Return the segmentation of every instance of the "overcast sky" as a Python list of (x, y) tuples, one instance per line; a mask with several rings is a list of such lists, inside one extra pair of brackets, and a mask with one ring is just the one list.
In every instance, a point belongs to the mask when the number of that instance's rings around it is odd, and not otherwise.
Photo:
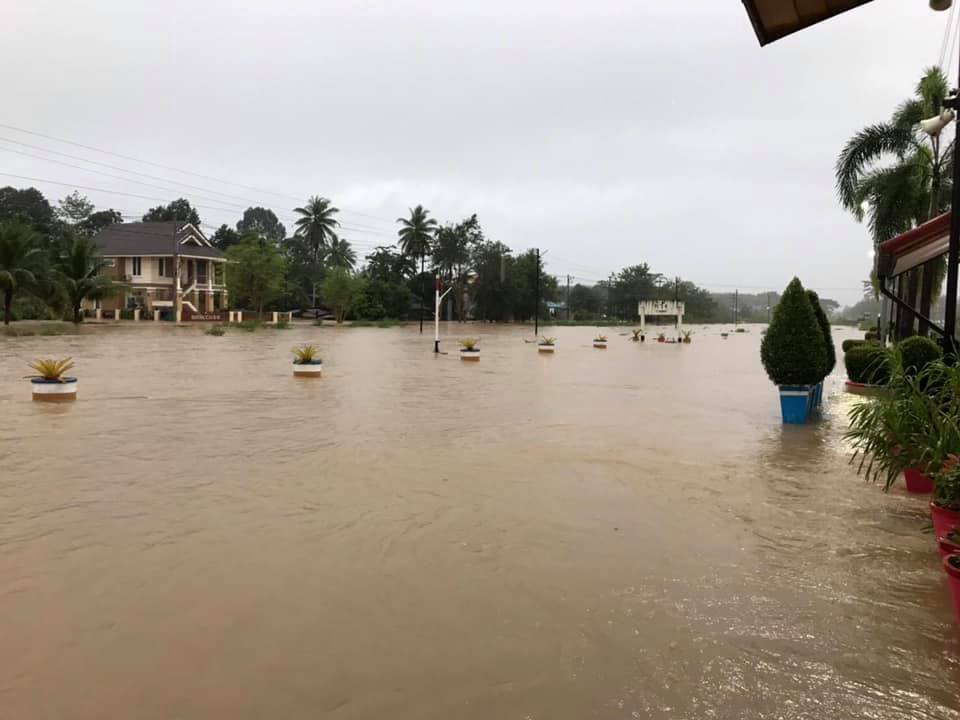
[[(476, 212), (488, 236), (518, 250), (540, 246), (550, 272), (593, 282), (624, 266), (646, 261), (657, 271), (690, 279), (711, 289), (778, 290), (795, 274), (826, 296), (853, 303), (869, 267), (867, 230), (836, 207), (832, 165), (846, 138), (865, 124), (886, 119), (894, 106), (910, 94), (924, 67), (938, 63), (947, 14), (931, 12), (924, 0), (881, 0), (761, 50), (739, 0), (394, 0), (89, 0), (4, 0), (0, 6), (0, 60), (4, 91), (0, 123), (209, 176), (182, 174), (0, 127), (0, 172), (45, 179), (37, 183), (0, 175), (0, 185), (37, 186), (53, 201), (78, 185), (97, 204), (135, 217), (157, 201), (183, 195), (197, 204), (206, 228), (235, 220), (253, 202), (271, 207), (290, 226), (291, 209), (314, 193), (330, 197), (342, 210), (346, 236), (362, 252), (395, 239), (395, 218), (420, 202), (444, 223)], [(166, 178), (164, 182), (89, 164), (91, 160)], [(128, 176), (165, 189), (107, 177), (103, 173)], [(12, 153), (10, 148), (77, 166)]]

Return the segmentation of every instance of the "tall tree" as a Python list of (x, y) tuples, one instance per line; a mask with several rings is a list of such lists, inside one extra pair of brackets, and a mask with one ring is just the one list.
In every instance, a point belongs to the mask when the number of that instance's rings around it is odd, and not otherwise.
[(355, 277), (347, 270), (341, 267), (333, 267), (322, 284), (322, 295), (324, 302), (334, 313), (337, 324), (342, 323), (359, 298), (363, 290), (363, 282), (361, 278)]
[(286, 264), (283, 254), (277, 246), (261, 238), (247, 237), (240, 243), (229, 248), (226, 252), (228, 262), (226, 270), (226, 280), (229, 293), (239, 305), (248, 303), (257, 310), (258, 316), (262, 317), (263, 309), (266, 304), (278, 298), (283, 294)]
[(474, 312), (477, 319), (489, 321), (510, 321), (515, 288), (509, 280), (512, 267), (514, 261), (509, 247), (499, 242), (485, 241), (474, 248), (471, 254), (471, 264), (475, 277), (471, 287), (471, 292), (474, 305)]
[(465, 300), (471, 253), (472, 249), (482, 243), (485, 239), (476, 214), (454, 225), (446, 224), (437, 230), (433, 251), (433, 264), (447, 286), (452, 287), (451, 295), (458, 321), (464, 322), (466, 313)]
[(225, 251), (230, 247), (241, 242), (241, 234), (226, 224), (222, 224), (215, 232), (210, 239), (211, 243), (220, 250)]
[[(953, 141), (941, 148), (941, 136), (924, 133), (919, 125), (920, 121), (940, 113), (948, 90), (947, 80), (938, 67), (927, 69), (916, 88), (914, 97), (899, 104), (889, 121), (867, 126), (847, 142), (836, 163), (836, 187), (840, 203), (861, 222), (866, 215), (874, 246), (948, 209), (952, 183)], [(943, 260), (933, 260), (924, 266), (922, 271), (923, 287), (919, 289), (921, 273), (915, 270), (908, 278), (907, 301), (914, 306), (919, 293), (921, 314), (928, 316), (933, 295), (939, 293), (944, 271)], [(899, 336), (911, 334), (914, 320), (913, 313), (902, 312)], [(922, 322), (921, 333), (927, 330)]]
[(3, 296), (4, 324), (9, 325), (11, 318), (11, 306), (15, 295), (28, 289), (36, 283), (38, 275), (42, 268), (43, 256), (36, 232), (25, 221), (0, 221), (0, 290)]
[(363, 272), (367, 278), (388, 283), (397, 284), (416, 273), (416, 267), (412, 259), (404, 253), (396, 251), (395, 246), (377, 246), (372, 254), (366, 256), (366, 264)]
[(38, 230), (44, 231), (50, 228), (55, 219), (54, 211), (42, 193), (35, 188), (18, 189), (8, 186), (0, 189), (0, 221), (9, 220), (21, 220), (28, 223)]
[(410, 218), (398, 218), (397, 222), (402, 226), (398, 232), (400, 246), (403, 252), (411, 257), (419, 256), (421, 268), (420, 307), (420, 332), (423, 328), (423, 309), (425, 302), (426, 289), (425, 268), (425, 257), (430, 251), (437, 227), (436, 219), (429, 218), (429, 211), (425, 210), (422, 205), (418, 205), (410, 211)]
[(286, 229), (272, 210), (262, 207), (249, 207), (244, 212), (242, 219), (237, 222), (236, 229), (240, 235), (253, 234), (264, 238), (275, 243), (281, 243), (286, 237)]
[(339, 208), (334, 207), (329, 199), (318, 196), (309, 197), (307, 204), (302, 207), (295, 208), (294, 212), (300, 216), (296, 221), (295, 236), (306, 239), (308, 248), (312, 256), (312, 262), (316, 264), (321, 263), (331, 241), (336, 238), (336, 228), (340, 225), (335, 216), (339, 212)]
[(93, 212), (84, 219), (78, 223), (76, 227), (79, 232), (90, 237), (94, 236), (105, 228), (111, 225), (123, 222), (123, 217), (119, 212), (113, 209)]
[(353, 270), (356, 262), (356, 253), (352, 248), (350, 243), (346, 240), (335, 237), (330, 243), (327, 254), (326, 259), (328, 266), (336, 268), (341, 268), (349, 270)]
[(56, 211), (57, 216), (62, 220), (72, 225), (75, 225), (87, 219), (95, 209), (94, 204), (85, 196), (75, 190), (58, 201), (58, 207)]
[(188, 222), (196, 227), (200, 226), (201, 222), (199, 214), (191, 205), (189, 201), (183, 198), (179, 198), (166, 205), (161, 205), (150, 209), (142, 218), (144, 222), (151, 222), (174, 221)]
[(75, 236), (69, 240), (64, 250), (54, 263), (53, 272), (54, 281), (61, 290), (71, 309), (73, 322), (77, 325), (81, 320), (81, 309), (83, 301), (87, 299), (95, 300), (102, 299), (115, 291), (114, 283), (102, 273), (107, 263), (100, 257), (92, 240), (81, 236)]

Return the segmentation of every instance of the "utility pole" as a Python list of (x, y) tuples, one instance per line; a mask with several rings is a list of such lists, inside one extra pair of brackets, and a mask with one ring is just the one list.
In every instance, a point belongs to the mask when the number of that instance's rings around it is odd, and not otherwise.
[(540, 290), (540, 251), (538, 247), (536, 250), (536, 294), (535, 317), (535, 337), (539, 334), (538, 330), (539, 316)]
[(442, 282), (438, 273), (435, 277), (435, 338), (434, 353), (439, 354), (439, 319), (441, 303), (444, 297), (453, 289), (453, 285), (441, 294), (442, 286)]
[(610, 273), (608, 281), (608, 303), (607, 312), (608, 318), (612, 316), (613, 312), (612, 299), (612, 290), (614, 279), (613, 273)]
[(419, 330), (422, 335), (423, 332), (424, 297), (425, 293), (425, 279), (424, 275), (425, 259), (425, 254), (421, 253), (421, 290), (419, 306), (420, 304), (420, 311)]
[(566, 321), (569, 322), (570, 320), (570, 288), (571, 276), (567, 273), (566, 294)]
[(738, 288), (735, 291), (735, 303), (734, 307), (735, 313), (735, 327), (738, 327), (739, 319), (739, 315), (738, 292)]
[(770, 292), (768, 292), (767, 295), (767, 307), (768, 321), (768, 325), (770, 324), (771, 318), (771, 311)]

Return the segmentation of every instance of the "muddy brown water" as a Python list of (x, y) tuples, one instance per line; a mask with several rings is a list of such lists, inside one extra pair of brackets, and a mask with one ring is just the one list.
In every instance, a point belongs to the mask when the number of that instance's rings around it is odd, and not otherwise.
[[(851, 469), (841, 438), (852, 397), (842, 393), (842, 369), (829, 379), (823, 421), (803, 428), (780, 425), (776, 394), (758, 363), (759, 328), (722, 340), (719, 327), (697, 328), (692, 345), (635, 344), (612, 328), (608, 350), (591, 348), (591, 328), (558, 328), (556, 356), (540, 356), (519, 327), (444, 327), (446, 355), (431, 355), (432, 340), (413, 329), (298, 328), (210, 337), (198, 327), (87, 327), (80, 336), (0, 339), (0, 718), (32, 720), (126, 718), (517, 718), (960, 718), (958, 638), (922, 499), (864, 484)], [(70, 406), (31, 404), (25, 364), (30, 357), (74, 355), (80, 380), (78, 402)], [(324, 378), (293, 379), (287, 351), (305, 340), (322, 346)], [(454, 341), (465, 334), (481, 337), (481, 363), (459, 362)]]

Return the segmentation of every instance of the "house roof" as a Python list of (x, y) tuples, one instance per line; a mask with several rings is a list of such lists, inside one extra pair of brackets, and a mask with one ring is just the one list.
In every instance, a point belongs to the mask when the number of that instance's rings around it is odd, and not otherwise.
[(787, 0), (742, 0), (752, 23), (760, 44), (765, 45), (774, 41), (872, 1), (871, 0)]
[(899, 275), (942, 255), (946, 254), (949, 248), (949, 240), (951, 213), (948, 211), (923, 224), (886, 241), (880, 244), (877, 262), (877, 267), (880, 274), (890, 277)]
[(213, 247), (202, 233), (191, 224), (178, 221), (119, 223), (106, 227), (95, 236), (94, 241), (103, 256), (146, 256), (153, 255), (168, 256), (176, 253), (207, 258), (224, 258), (223, 252)]

